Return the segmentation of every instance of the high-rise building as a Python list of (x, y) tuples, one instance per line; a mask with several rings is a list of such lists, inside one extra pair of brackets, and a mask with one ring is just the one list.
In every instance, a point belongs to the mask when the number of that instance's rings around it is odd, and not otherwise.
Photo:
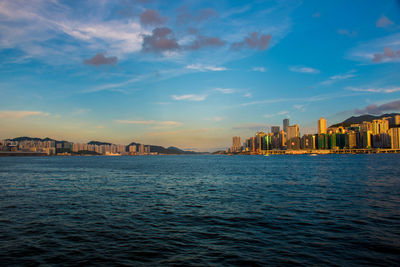
[(234, 136), (232, 139), (232, 144), (231, 151), (234, 152), (240, 152), (242, 147), (241, 146), (241, 138), (238, 136)]
[(289, 125), (289, 119), (287, 118), (283, 120), (283, 131), (287, 133), (287, 128)]
[(387, 133), (387, 132), (389, 129), (389, 121), (386, 119), (382, 119), (384, 120), (373, 120), (372, 125), (372, 134), (375, 135)]
[(287, 141), (287, 149), (290, 150), (299, 150), (300, 148), (300, 144), (301, 142), (300, 137), (295, 137), (291, 138), (291, 139)]
[(292, 126), (287, 126), (287, 139), (288, 141), (293, 138), (298, 137), (300, 137), (299, 126), (300, 125), (296, 124)]
[(372, 128), (372, 123), (370, 122), (365, 121), (361, 124), (360, 131), (360, 132), (364, 132), (371, 131), (372, 133), (373, 126)]
[(303, 135), (303, 137), (301, 139), (301, 148), (304, 149), (313, 149), (315, 148), (314, 141), (315, 140), (314, 136), (310, 134), (305, 134), (307, 135)]
[(327, 123), (325, 118), (321, 117), (318, 121), (318, 134), (326, 134), (327, 132)]
[(129, 152), (132, 153), (136, 153), (136, 145), (130, 145), (129, 148)]
[(400, 125), (400, 115), (395, 115), (394, 118), (394, 124), (396, 125)]
[(372, 146), (371, 138), (372, 132), (370, 131), (366, 131), (362, 133), (362, 148), (371, 148)]
[(278, 126), (271, 126), (271, 131), (274, 135), (278, 135), (280, 131), (280, 127)]
[(144, 144), (140, 144), (139, 147), (139, 154), (144, 154)]
[(355, 132), (353, 131), (349, 132), (348, 132), (345, 137), (345, 147), (348, 148), (352, 149), (357, 147), (357, 136)]
[(263, 150), (267, 150), (265, 139), (266, 134), (263, 132), (258, 132), (256, 135), (256, 142), (257, 146), (256, 147), (256, 151), (254, 152), (259, 152), (259, 153)]
[(389, 131), (391, 142), (391, 148), (394, 149), (400, 149), (400, 127), (394, 127), (396, 128), (391, 128)]
[(279, 135), (280, 139), (279, 139), (280, 141), (280, 147), (285, 147), (286, 145), (287, 134), (285, 134), (287, 133), (283, 130), (280, 131), (280, 137)]

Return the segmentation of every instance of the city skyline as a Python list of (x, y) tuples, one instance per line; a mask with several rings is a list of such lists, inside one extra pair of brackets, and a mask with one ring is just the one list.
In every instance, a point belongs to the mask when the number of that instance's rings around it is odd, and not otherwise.
[(323, 116), (328, 122), (327, 127), (352, 115), (389, 113), (400, 111), (400, 77), (398, 69), (400, 58), (400, 5), (398, 1), (351, 1), (322, 2), (318, 1), (254, 1), (250, 2), (234, 1), (108, 1), (95, 2), (45, 1), (1, 1), (0, 6), (0, 96), (3, 101), (0, 109), (1, 139), (20, 136), (47, 137), (81, 143), (97, 140), (125, 144), (135, 141), (146, 144), (178, 147), (185, 150), (212, 151), (230, 147), (232, 136), (249, 136), (255, 132), (281, 123), (284, 118), (299, 124), (301, 134), (318, 132), (316, 121)]
[[(366, 153), (365, 149), (370, 153), (400, 153), (400, 113), (392, 113), (379, 116), (367, 116), (353, 117), (328, 127), (325, 117), (320, 117), (317, 122), (317, 132), (302, 134), (298, 124), (290, 125), (290, 120), (286, 117), (282, 122), (282, 131), (278, 125), (272, 125), (268, 129), (257, 131), (254, 136), (249, 138), (237, 136), (232, 136), (232, 147), (223, 150), (228, 153), (249, 153), (262, 154), (280, 151), (289, 151), (289, 155), (295, 151), (302, 153), (327, 153), (327, 149), (333, 153), (361, 153)], [(84, 143), (71, 142), (67, 140), (56, 140), (48, 137), (44, 138), (22, 136), (0, 140), (0, 152), (13, 153), (39, 152), (48, 155), (83, 155), (94, 152), (99, 155), (136, 155), (197, 154), (193, 151), (185, 151), (175, 147), (165, 147), (133, 142), (129, 144), (117, 144), (101, 141), (92, 141)], [(210, 152), (220, 153), (222, 150)], [(211, 151), (203, 151), (199, 153), (206, 153)], [(378, 149), (383, 149), (383, 152)]]

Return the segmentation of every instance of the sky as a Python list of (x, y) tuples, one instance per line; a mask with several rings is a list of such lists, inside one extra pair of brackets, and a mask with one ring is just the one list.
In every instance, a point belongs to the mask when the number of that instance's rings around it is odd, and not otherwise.
[(299, 123), (301, 134), (315, 133), (318, 118), (325, 117), (329, 125), (360, 114), (378, 114), (400, 111), (400, 1), (358, 0), (313, 1), (281, 0), (229, 1), (173, 0), (92, 0), (88, 1), (34, 0), (0, 0), (0, 139), (20, 136), (47, 137), (75, 142), (104, 141), (122, 144), (133, 142), (201, 151), (213, 151), (231, 146), (232, 136), (250, 137), (260, 130), (269, 131), (271, 125), (281, 125), (284, 118), (289, 118), (291, 124)]

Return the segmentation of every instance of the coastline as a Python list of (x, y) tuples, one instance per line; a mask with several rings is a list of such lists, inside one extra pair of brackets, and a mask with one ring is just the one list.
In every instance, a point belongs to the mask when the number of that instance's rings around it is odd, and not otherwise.
[[(198, 155), (225, 155), (229, 156), (238, 155), (263, 155), (267, 156), (272, 155), (318, 155), (341, 154), (400, 154), (400, 149), (338, 149), (336, 150), (269, 150), (260, 152), (249, 152), (227, 153), (203, 153)], [(43, 152), (0, 152), (0, 157), (11, 157), (15, 156), (19, 157), (26, 156), (51, 156), (49, 157), (58, 156), (99, 156), (112, 157), (127, 156), (131, 157), (142, 156), (168, 156), (177, 155), (181, 156), (190, 155), (195, 155), (197, 154), (170, 154), (132, 155), (99, 155), (81, 154), (77, 155), (73, 154), (63, 154), (49, 155)]]

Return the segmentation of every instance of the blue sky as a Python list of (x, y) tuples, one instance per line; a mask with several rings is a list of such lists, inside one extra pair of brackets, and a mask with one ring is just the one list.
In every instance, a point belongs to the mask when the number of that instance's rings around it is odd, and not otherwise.
[(229, 147), (233, 135), (245, 137), (251, 136), (258, 130), (268, 130), (269, 125), (281, 125), (284, 118), (290, 118), (290, 122), (299, 124), (301, 133), (314, 133), (318, 117), (324, 116), (330, 125), (351, 116), (363, 113), (378, 114), (400, 110), (400, 1), (223, 1), (168, 1), (146, 0), (96, 1), (25, 1), (0, 1), (0, 121), (1, 125), (0, 138), (23, 136), (50, 137), (78, 142), (98, 140), (124, 144), (132, 141), (206, 151)]

